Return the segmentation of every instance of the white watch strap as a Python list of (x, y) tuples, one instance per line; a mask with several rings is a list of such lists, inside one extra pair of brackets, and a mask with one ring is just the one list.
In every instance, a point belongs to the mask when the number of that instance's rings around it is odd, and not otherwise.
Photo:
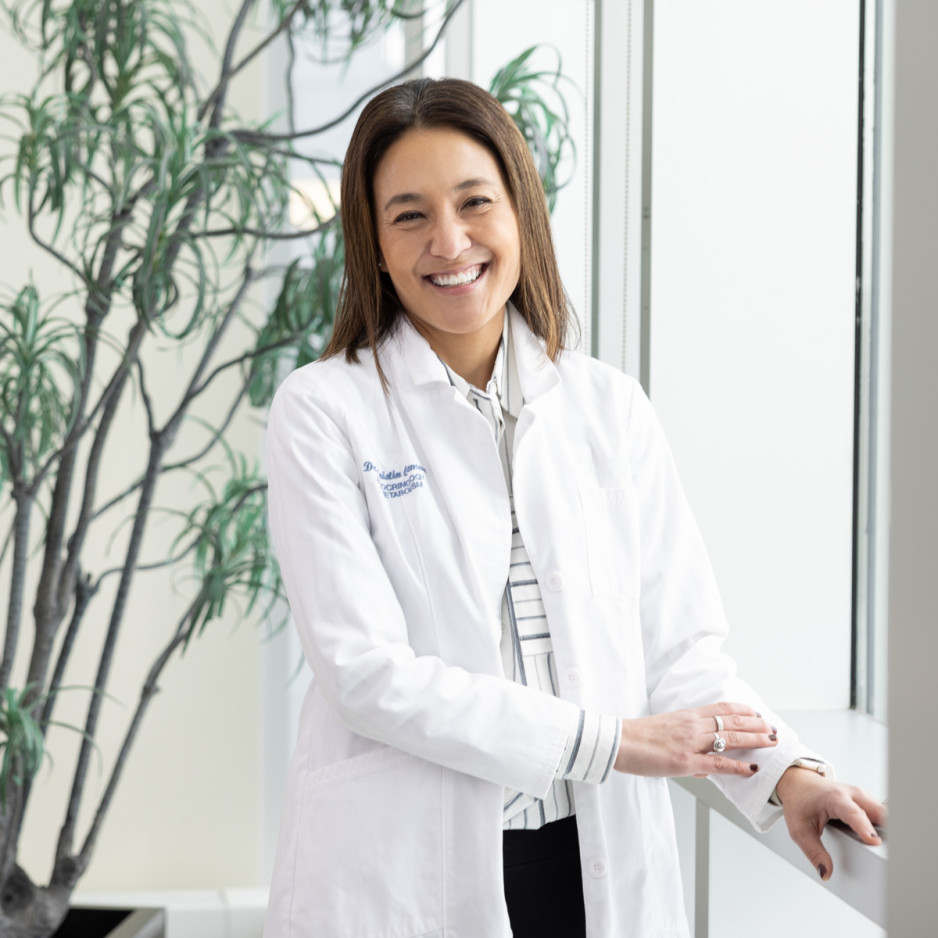
[[(833, 779), (834, 777), (834, 771), (831, 765), (821, 760), (809, 757), (800, 757), (793, 760), (788, 767), (797, 767), (817, 772), (821, 775)], [(781, 807), (781, 802), (777, 794), (777, 786), (772, 792), (769, 798), (769, 803)]]

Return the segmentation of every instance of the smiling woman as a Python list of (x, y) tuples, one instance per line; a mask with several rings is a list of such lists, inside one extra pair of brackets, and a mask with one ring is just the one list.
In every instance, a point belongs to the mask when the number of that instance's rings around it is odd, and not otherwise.
[[(541, 183), (523, 136), (497, 100), (474, 84), (450, 80), (410, 82), (377, 96), (363, 111), (347, 150), (341, 185), (342, 220), (347, 242), (356, 248), (347, 254), (345, 284), (333, 335), (325, 356), (344, 354), (349, 362), (357, 361), (359, 351), (368, 348), (383, 376), (376, 348), (395, 328), (403, 303), (393, 278), (381, 270), (383, 238), (392, 226), (416, 237), (423, 223), (415, 219), (431, 206), (416, 205), (418, 199), (433, 196), (429, 189), (431, 177), (437, 199), (447, 195), (449, 213), (459, 203), (463, 222), (491, 213), (482, 206), (470, 207), (471, 195), (490, 199), (496, 217), (512, 216), (518, 268), (513, 279), (507, 257), (499, 257), (501, 288), (509, 287), (508, 297), (545, 344), (551, 360), (560, 352), (571, 319), (553, 248), (550, 221)], [(425, 157), (421, 144), (432, 137), (438, 147), (455, 135), (462, 143), (446, 158), (463, 160), (461, 172), (451, 172)], [(420, 273), (459, 273), (466, 265), (452, 266), (455, 259), (437, 256)], [(428, 175), (411, 172), (412, 160), (419, 160)], [(389, 186), (383, 202), (376, 190), (382, 181)], [(407, 159), (395, 160), (399, 147), (408, 147)], [(459, 187), (470, 183), (478, 187), (473, 193)], [(486, 257), (469, 256), (470, 266)], [(480, 280), (491, 282), (488, 271)], [(390, 178), (391, 168), (401, 177)], [(398, 227), (389, 224), (400, 217)]]
[(379, 264), (389, 277), (401, 303), (416, 328), (449, 366), (469, 382), (483, 387), (490, 376), (502, 330), (505, 306), (520, 278), (520, 244), (516, 214), (497, 163), (489, 150), (459, 131), (443, 128), (410, 131), (396, 141), (379, 162), (374, 180), (377, 234), (382, 259)]
[(688, 936), (666, 776), (711, 776), (755, 825), (766, 827), (784, 811), (794, 837), (825, 880), (833, 865), (817, 834), (825, 819), (841, 816), (870, 844), (884, 809), (863, 793), (825, 777), (826, 768), (736, 675), (735, 663), (720, 650), (727, 629), (710, 566), (651, 405), (635, 380), (564, 347), (568, 312), (549, 235), (546, 202), (528, 150), (510, 118), (494, 99), (468, 82), (421, 80), (386, 90), (366, 106), (353, 134), (342, 176), (342, 216), (348, 246), (343, 299), (327, 357), (293, 372), (279, 388), (268, 418), (270, 526), (301, 641), (313, 673), (288, 784), (267, 922), (266, 938), (444, 938), (448, 936), (614, 938), (624, 935)]

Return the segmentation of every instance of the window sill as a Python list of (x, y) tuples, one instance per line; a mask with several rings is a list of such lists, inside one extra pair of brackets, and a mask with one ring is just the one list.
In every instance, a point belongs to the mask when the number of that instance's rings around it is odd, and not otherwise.
[[(871, 847), (862, 844), (849, 833), (834, 827), (828, 827), (823, 834), (824, 842), (832, 857), (837, 872), (828, 883), (821, 883), (805, 857), (790, 839), (784, 823), (780, 822), (764, 835), (757, 832), (736, 808), (712, 785), (703, 778), (674, 780), (698, 800), (698, 813), (702, 806), (716, 811), (777, 855), (808, 875), (817, 885), (830, 891), (875, 923), (885, 927), (885, 893), (887, 846)], [(839, 779), (858, 785), (877, 797), (885, 797), (887, 771), (887, 730), (884, 725), (863, 714), (852, 711), (786, 711), (779, 714), (812, 749), (819, 752), (834, 765)]]

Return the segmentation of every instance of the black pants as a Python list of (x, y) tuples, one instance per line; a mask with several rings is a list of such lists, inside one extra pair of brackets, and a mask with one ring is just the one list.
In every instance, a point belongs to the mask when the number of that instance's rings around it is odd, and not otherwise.
[(503, 842), (505, 894), (514, 938), (585, 938), (585, 916), (576, 821), (574, 816), (534, 830), (504, 831)]

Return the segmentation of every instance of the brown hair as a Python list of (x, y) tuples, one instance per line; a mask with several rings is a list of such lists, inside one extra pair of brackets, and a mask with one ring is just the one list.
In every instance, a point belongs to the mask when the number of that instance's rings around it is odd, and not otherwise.
[(524, 317), (531, 331), (545, 341), (547, 354), (554, 360), (563, 347), (570, 321), (567, 300), (559, 274), (551, 236), (549, 215), (543, 189), (527, 144), (512, 119), (493, 96), (467, 80), (421, 78), (383, 90), (366, 105), (357, 122), (346, 153), (341, 180), (341, 216), (345, 241), (345, 270), (332, 338), (322, 357), (330, 357), (345, 352), (348, 361), (357, 361), (357, 351), (370, 346), (384, 383), (377, 352), (378, 346), (392, 331), (402, 309), (389, 276), (378, 271), (379, 254), (374, 212), (373, 180), (378, 164), (391, 145), (407, 131), (443, 127), (460, 131), (485, 146), (498, 162), (517, 216), (520, 242), (520, 279), (510, 299)]

